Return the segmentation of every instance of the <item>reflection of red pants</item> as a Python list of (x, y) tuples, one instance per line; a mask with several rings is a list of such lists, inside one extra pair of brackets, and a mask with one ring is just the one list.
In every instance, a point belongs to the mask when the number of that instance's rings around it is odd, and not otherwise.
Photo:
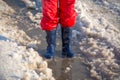
[(75, 0), (59, 0), (60, 5), (58, 5), (58, 0), (42, 0), (42, 7), (43, 13), (43, 17), (41, 21), (41, 26), (42, 30), (52, 30), (56, 28), (59, 22), (62, 26), (66, 27), (70, 27), (74, 26), (75, 22), (76, 22), (76, 18), (77, 14), (74, 9)]

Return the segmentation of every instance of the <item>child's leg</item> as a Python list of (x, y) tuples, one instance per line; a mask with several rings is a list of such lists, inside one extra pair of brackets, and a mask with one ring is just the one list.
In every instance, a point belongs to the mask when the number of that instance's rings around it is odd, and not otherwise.
[(41, 21), (41, 26), (42, 30), (52, 30), (56, 28), (58, 24), (58, 18), (59, 20), (58, 15), (58, 0), (42, 0), (42, 9), (43, 17)]
[(46, 32), (46, 37), (47, 47), (46, 52), (44, 56), (45, 58), (50, 59), (54, 57), (56, 44), (56, 29), (55, 28), (57, 27), (58, 23), (58, 18), (59, 20), (58, 15), (58, 0), (42, 0), (42, 7), (43, 17), (41, 21), (41, 26), (42, 30), (45, 30)]
[(75, 0), (60, 0), (60, 22), (63, 27), (70, 27), (74, 26), (75, 22), (76, 22), (76, 18), (77, 14), (74, 8), (75, 2)]
[(63, 57), (67, 57), (71, 58), (74, 57), (75, 53), (74, 55), (74, 51), (73, 53), (71, 46), (72, 48), (71, 44), (72, 38), (72, 27), (75, 25), (76, 19), (77, 14), (74, 9), (75, 0), (60, 0), (60, 21), (62, 29), (62, 55)]

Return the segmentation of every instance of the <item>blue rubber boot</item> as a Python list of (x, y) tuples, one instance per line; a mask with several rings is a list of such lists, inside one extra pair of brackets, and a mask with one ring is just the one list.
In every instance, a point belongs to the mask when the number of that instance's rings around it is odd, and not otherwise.
[(71, 48), (71, 44), (72, 34), (72, 28), (68, 28), (62, 27), (62, 57), (66, 57), (71, 58), (75, 56), (75, 55)]
[(46, 41), (48, 45), (47, 46), (47, 51), (44, 56), (45, 58), (50, 59), (54, 57), (55, 50), (56, 44), (56, 30), (51, 30), (53, 31), (46, 31)]

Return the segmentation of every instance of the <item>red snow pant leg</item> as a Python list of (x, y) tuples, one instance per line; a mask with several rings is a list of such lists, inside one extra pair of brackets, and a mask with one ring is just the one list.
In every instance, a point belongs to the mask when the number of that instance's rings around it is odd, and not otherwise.
[(42, 30), (50, 30), (48, 31), (55, 29), (57, 26), (59, 21), (58, 18), (59, 20), (58, 15), (58, 0), (42, 0), (42, 9), (43, 17), (42, 17), (40, 25), (41, 25)]
[(59, 12), (60, 16), (60, 22), (63, 27), (73, 27), (74, 26), (76, 22), (76, 18), (77, 14), (74, 8), (75, 2), (75, 0), (60, 0), (60, 14)]

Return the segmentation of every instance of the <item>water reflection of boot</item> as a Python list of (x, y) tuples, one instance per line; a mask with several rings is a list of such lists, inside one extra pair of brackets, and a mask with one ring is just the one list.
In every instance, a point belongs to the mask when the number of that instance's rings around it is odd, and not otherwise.
[(71, 44), (72, 34), (72, 28), (70, 28), (62, 27), (62, 56), (65, 57), (71, 58), (74, 57), (74, 54), (71, 48)]
[(47, 51), (45, 55), (44, 56), (45, 58), (50, 59), (54, 57), (55, 50), (56, 44), (56, 30), (51, 30), (53, 31), (46, 31), (47, 36), (46, 37), (46, 41), (48, 45), (47, 47)]
[(72, 71), (70, 66), (72, 62), (73, 64), (73, 60), (66, 59), (62, 59), (61, 62), (61, 66), (60, 64), (61, 67), (59, 75), (57, 78), (57, 80), (73, 80), (72, 77)]

